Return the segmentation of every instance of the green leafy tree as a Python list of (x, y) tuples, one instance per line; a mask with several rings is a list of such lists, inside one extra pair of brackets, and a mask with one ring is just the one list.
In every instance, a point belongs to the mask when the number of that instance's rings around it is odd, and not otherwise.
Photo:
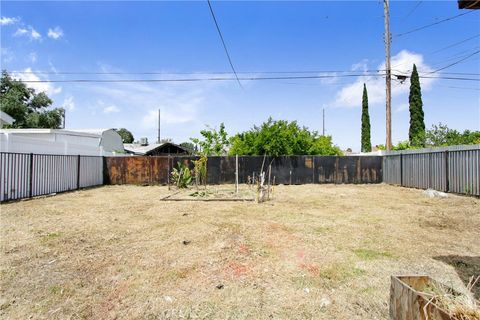
[(437, 125), (432, 125), (432, 128), (426, 131), (425, 138), (426, 136), (426, 144), (429, 146), (438, 147), (442, 146), (459, 145), (480, 144), (480, 131), (474, 131), (466, 130), (462, 133), (454, 129), (451, 129), (441, 123)]
[(191, 142), (183, 142), (178, 145), (180, 146), (187, 150), (189, 152), (187, 153), (194, 154), (195, 152), (195, 145)]
[(120, 136), (122, 138), (122, 142), (125, 143), (133, 143), (134, 141), (134, 137), (132, 133), (128, 130), (125, 128), (122, 128), (118, 129), (114, 129)]
[(321, 136), (315, 131), (311, 132), (305, 127), (300, 127), (296, 121), (289, 122), (284, 120), (280, 120), (276, 121), (270, 118), (259, 126), (255, 126), (248, 131), (238, 134), (231, 138), (231, 147), (229, 153), (232, 155), (270, 155), (274, 156), (287, 155), (307, 155), (311, 154), (324, 155), (341, 155), (340, 149), (332, 144), (332, 140), (330, 136)]
[(191, 138), (191, 141), (200, 148), (199, 153), (206, 156), (218, 156), (226, 154), (230, 143), (229, 142), (228, 135), (225, 129), (224, 123), (221, 123), (218, 131), (215, 129), (207, 126), (207, 129), (202, 130), (200, 133), (203, 139)]
[(372, 148), (371, 146), (370, 125), (370, 121), (368, 107), (368, 95), (366, 86), (365, 83), (363, 88), (362, 107), (361, 130), (361, 151), (364, 152), (371, 152)]
[(0, 90), (0, 110), (8, 114), (14, 119), (14, 123), (9, 127), (16, 128), (60, 128), (62, 124), (62, 120), (65, 112), (63, 108), (48, 109), (53, 103), (51, 99), (43, 92), (37, 94), (33, 88), (28, 88), (22, 81), (14, 79), (5, 71), (2, 71)]
[(413, 70), (411, 76), (411, 81), (409, 99), (410, 122), (409, 133), (409, 141), (411, 146), (418, 147), (425, 147), (425, 128), (423, 106), (420, 82), (416, 66), (414, 63)]

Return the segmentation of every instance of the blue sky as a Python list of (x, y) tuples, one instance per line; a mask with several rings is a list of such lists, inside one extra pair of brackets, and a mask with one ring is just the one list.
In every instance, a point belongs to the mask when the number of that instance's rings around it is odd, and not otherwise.
[[(245, 130), (269, 118), (295, 120), (311, 129), (322, 131), (322, 108), (326, 109), (326, 131), (340, 147), (358, 150), (360, 146), (361, 89), (365, 81), (369, 91), (372, 144), (385, 143), (385, 101), (384, 78), (366, 76), (354, 78), (338, 77), (338, 71), (351, 71), (362, 74), (366, 70), (381, 69), (384, 63), (383, 22), (383, 5), (381, 1), (352, 1), (282, 2), (211, 2), (236, 69), (241, 72), (296, 71), (323, 71), (316, 74), (333, 76), (327, 79), (258, 81), (242, 81), (243, 89), (235, 82), (115, 83), (49, 83), (31, 84), (38, 90), (46, 90), (54, 101), (54, 106), (67, 108), (67, 128), (97, 128), (126, 127), (138, 138), (145, 136), (154, 141), (157, 134), (157, 108), (162, 109), (162, 135), (180, 143), (198, 135), (205, 125), (216, 127), (223, 121), (230, 135)], [(47, 79), (140, 79), (205, 77), (208, 72), (230, 72), (229, 65), (206, 2), (109, 2), (33, 2), (1, 1), (1, 68), (11, 71), (24, 80)], [(458, 10), (456, 1), (391, 1), (392, 67), (400, 72), (408, 72), (414, 62), (422, 73), (430, 72), (462, 59), (480, 49), (479, 36), (447, 49), (437, 50), (480, 34), (479, 11), (400, 37), (394, 35), (467, 11)], [(421, 79), (426, 127), (439, 122), (460, 130), (480, 130), (480, 82), (438, 79)], [(394, 143), (408, 138), (408, 81), (402, 84), (394, 81), (392, 108)], [(479, 53), (462, 62), (434, 75), (440, 76), (479, 78), (480, 68)], [(195, 73), (184, 75), (95, 75), (89, 74), (67, 75), (54, 72), (142, 72)], [(240, 74), (246, 76), (269, 76), (273, 74)], [(446, 72), (477, 74), (465, 76)]]

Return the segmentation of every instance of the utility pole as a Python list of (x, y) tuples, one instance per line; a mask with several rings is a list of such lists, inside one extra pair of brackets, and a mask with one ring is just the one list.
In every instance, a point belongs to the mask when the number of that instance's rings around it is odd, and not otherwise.
[(325, 108), (323, 108), (323, 113), (322, 111), (323, 115), (323, 120), (322, 131), (322, 135), (325, 136)]
[(160, 125), (161, 117), (161, 111), (162, 110), (158, 109), (158, 132), (157, 143), (160, 144), (161, 142), (161, 135), (160, 131), (161, 129)]
[(389, 0), (384, 0), (384, 12), (385, 32), (384, 36), (385, 46), (385, 51), (386, 57), (385, 61), (386, 71), (386, 150), (390, 151), (392, 146), (391, 133), (391, 76), (390, 53), (391, 37), (389, 25)]

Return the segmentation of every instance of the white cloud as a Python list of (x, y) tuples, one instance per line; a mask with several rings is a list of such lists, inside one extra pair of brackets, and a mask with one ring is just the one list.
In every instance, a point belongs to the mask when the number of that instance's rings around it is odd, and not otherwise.
[(105, 107), (103, 110), (103, 112), (107, 114), (112, 113), (118, 113), (120, 110), (117, 106), (113, 105), (112, 105)]
[(363, 59), (363, 60), (359, 62), (352, 65), (351, 67), (351, 71), (357, 71), (361, 70), (365, 72), (368, 70), (368, 59)]
[(56, 26), (56, 27), (52, 29), (50, 27), (48, 30), (48, 37), (49, 37), (56, 40), (62, 37), (63, 37), (64, 34), (62, 29), (60, 27)]
[(18, 37), (27, 37), (31, 40), (41, 40), (41, 34), (34, 29), (33, 27), (29, 26), (27, 27), (19, 27), (13, 35), (13, 36)]
[(14, 55), (12, 51), (8, 48), (2, 48), (4, 47), (0, 48), (1, 61), (5, 64), (10, 62), (14, 60)]
[(49, 95), (54, 95), (60, 93), (62, 90), (62, 88), (53, 86), (52, 83), (44, 82), (28, 82), (31, 81), (49, 80), (43, 77), (43, 79), (33, 72), (31, 68), (26, 68), (23, 72), (13, 73), (12, 78), (19, 79), (25, 82), (27, 86), (33, 88), (37, 92), (45, 92)]
[[(330, 105), (337, 107), (361, 107), (363, 84), (366, 83), (368, 92), (369, 104), (373, 105), (385, 102), (385, 77), (366, 75), (359, 78), (354, 82), (345, 86), (337, 92), (334, 102)], [(425, 64), (423, 56), (406, 50), (403, 50), (396, 55), (392, 57), (391, 62), (393, 75), (410, 75), (413, 64), (415, 63), (419, 72), (431, 72), (432, 68)], [(409, 90), (409, 79), (403, 83), (392, 81), (392, 97), (408, 94)], [(420, 79), (423, 90), (429, 90), (435, 79), (425, 78)], [(352, 68), (362, 68), (366, 71), (368, 66), (363, 62), (353, 66)], [(381, 70), (385, 70), (385, 63), (383, 63), (376, 69)], [(393, 80), (396, 77), (392, 76)]]
[(31, 63), (35, 63), (37, 60), (37, 54), (36, 52), (32, 52), (28, 55), (27, 60), (28, 61)]
[(1, 17), (0, 20), (0, 25), (3, 26), (4, 26), (17, 23), (19, 20), (18, 18), (10, 17)]
[(63, 104), (62, 105), (63, 108), (69, 111), (73, 111), (75, 108), (75, 104), (73, 96), (67, 96), (64, 100)]
[(402, 103), (404, 104), (399, 104), (395, 110), (397, 112), (401, 112), (409, 109), (409, 104), (407, 103)]

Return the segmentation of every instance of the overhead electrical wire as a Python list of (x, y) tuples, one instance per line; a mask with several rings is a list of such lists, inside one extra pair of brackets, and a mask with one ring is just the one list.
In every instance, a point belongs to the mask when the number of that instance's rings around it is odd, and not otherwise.
[[(51, 75), (186, 75), (190, 76), (201, 75), (234, 75), (234, 73), (230, 71), (204, 72), (66, 72), (36, 71), (29, 71), (13, 70), (15, 71), (7, 71), (12, 74), (28, 74)], [(336, 76), (341, 76), (344, 74), (358, 74), (358, 72), (341, 70), (299, 70), (295, 71), (249, 71), (237, 72), (237, 74), (316, 74), (335, 77)], [(378, 69), (374, 70), (365, 70), (360, 74), (365, 76), (387, 71), (384, 69)], [(480, 73), (446, 72), (442, 74), (467, 75), (480, 75)], [(402, 70), (391, 68), (392, 71), (403, 73), (411, 73), (411, 70)], [(443, 62), (458, 58), (458, 54), (453, 58), (446, 60), (441, 61)]]
[(475, 11), (473, 10), (465, 12), (464, 12), (460, 14), (432, 23), (413, 29), (405, 32), (393, 35), (393, 37), (397, 38), (402, 36), (416, 32), (430, 27), (436, 25), (440, 24), (447, 21), (453, 20), (457, 18), (473, 12)]
[(210, 0), (207, 0), (210, 11), (215, 24), (217, 30), (224, 48), (226, 54), (230, 65), (232, 70), (235, 75), (236, 78), (239, 85), (243, 88), (233, 64), (233, 63), (228, 50), (222, 34), (214, 12), (210, 2)]
[(437, 69), (434, 71), (430, 72), (430, 74), (436, 73), (440, 71), (448, 68), (458, 64), (466, 60), (479, 53), (480, 53), (480, 50), (477, 50), (477, 51), (455, 62), (441, 68)]
[(417, 1), (417, 2), (413, 9), (402, 19), (403, 21), (407, 20), (408, 17), (413, 14), (416, 10), (422, 3), (422, 1)]
[(430, 54), (435, 54), (437, 53), (445, 50), (456, 46), (464, 43), (471, 40), (476, 38), (480, 36), (480, 34), (476, 34), (476, 35), (452, 44), (439, 49), (429, 53)]
[[(210, 78), (188, 78), (166, 79), (80, 79), (58, 80), (24, 80), (25, 83), (118, 83), (141, 82), (188, 82), (211, 81), (228, 81), (237, 80), (237, 78), (222, 77)], [(276, 80), (291, 80), (295, 79), (298, 80), (321, 79), (328, 78), (351, 77), (362, 77), (367, 75), (362, 74), (352, 75), (328, 76), (293, 76), (271, 77), (239, 77), (238, 79), (243, 81)], [(419, 78), (426, 78), (439, 79), (452, 80), (475, 81), (480, 81), (479, 78), (456, 77), (436, 76), (419, 76)], [(366, 76), (370, 77), (382, 77), (386, 74), (373, 74)], [(409, 78), (409, 76), (392, 74), (394, 76), (400, 76)]]

